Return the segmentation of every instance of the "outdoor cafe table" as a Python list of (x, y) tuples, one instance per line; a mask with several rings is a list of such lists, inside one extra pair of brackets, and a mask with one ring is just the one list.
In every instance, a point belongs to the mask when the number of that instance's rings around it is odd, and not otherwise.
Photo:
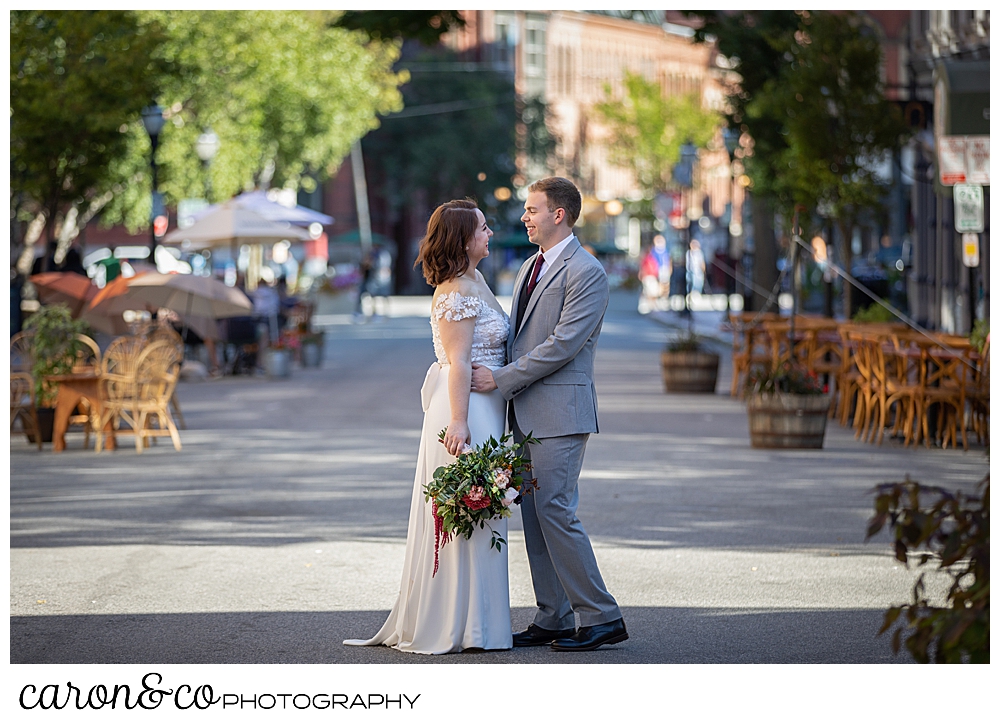
[[(100, 376), (93, 368), (76, 371), (68, 374), (46, 376), (46, 380), (58, 383), (59, 387), (55, 407), (52, 439), (54, 452), (62, 452), (65, 448), (65, 434), (68, 426), (69, 418), (82, 398), (90, 402), (92, 419), (95, 417), (99, 420), (103, 406), (100, 398), (99, 387)], [(112, 423), (109, 419), (104, 431), (107, 436), (106, 448), (115, 449), (115, 441)]]

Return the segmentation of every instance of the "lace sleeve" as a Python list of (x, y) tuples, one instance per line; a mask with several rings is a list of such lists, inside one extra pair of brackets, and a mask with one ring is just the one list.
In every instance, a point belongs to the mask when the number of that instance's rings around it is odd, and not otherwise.
[(481, 308), (481, 298), (473, 296), (464, 296), (456, 291), (448, 294), (443, 294), (436, 300), (432, 312), (434, 319), (439, 320), (443, 319), (452, 322), (478, 316)]

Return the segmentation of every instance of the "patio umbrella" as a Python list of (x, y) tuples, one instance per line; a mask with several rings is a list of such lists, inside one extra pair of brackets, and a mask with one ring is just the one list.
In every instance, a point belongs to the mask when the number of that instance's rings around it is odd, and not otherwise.
[(181, 315), (189, 315), (214, 319), (247, 315), (252, 311), (253, 303), (240, 289), (229, 287), (215, 278), (183, 274), (144, 273), (124, 280), (124, 285), (109, 291), (112, 285), (108, 285), (93, 301), (88, 311), (93, 312), (123, 311), (131, 309), (167, 308)]
[(308, 232), (285, 222), (280, 223), (269, 220), (254, 212), (235, 203), (231, 200), (202, 217), (189, 227), (172, 231), (164, 239), (165, 244), (183, 244), (192, 249), (201, 249), (221, 247), (235, 247), (241, 244), (272, 244), (282, 240), (299, 241), (311, 238)]
[(129, 282), (136, 277), (128, 277), (118, 276), (97, 292), (83, 310), (80, 316), (94, 329), (114, 336), (131, 333), (130, 326), (122, 316), (125, 311), (132, 310), (147, 310), (147, 306), (139, 301), (125, 298)]
[(259, 190), (242, 193), (231, 201), (242, 207), (248, 209), (271, 221), (278, 222), (285, 222), (299, 226), (308, 226), (313, 223), (318, 223), (322, 225), (329, 225), (334, 223), (334, 218), (300, 205), (288, 207), (267, 199), (267, 192)]
[(77, 318), (100, 290), (91, 281), (88, 277), (72, 272), (46, 272), (29, 277), (29, 281), (34, 285), (40, 302), (47, 305), (64, 304), (68, 306), (73, 317)]

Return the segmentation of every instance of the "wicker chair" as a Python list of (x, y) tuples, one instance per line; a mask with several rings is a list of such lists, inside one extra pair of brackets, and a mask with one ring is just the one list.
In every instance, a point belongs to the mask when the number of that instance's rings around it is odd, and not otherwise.
[(10, 340), (11, 402), (11, 430), (14, 430), (15, 424), (19, 419), (25, 433), (36, 441), (38, 448), (42, 450), (42, 439), (40, 434), (36, 407), (34, 378), (32, 372), (34, 360), (33, 351), (33, 331), (22, 331), (12, 336)]
[[(166, 325), (160, 324), (151, 328), (146, 336), (149, 343), (160, 341), (166, 341), (175, 345), (182, 361), (184, 356), (184, 342), (180, 334), (173, 327)], [(186, 429), (186, 425), (176, 395), (176, 388), (170, 399), (170, 405), (177, 418), (180, 429)]]
[(106, 349), (101, 362), (101, 380), (99, 389), (104, 409), (100, 419), (96, 422), (96, 451), (101, 452), (103, 445), (103, 430), (109, 419), (113, 421), (113, 425), (117, 430), (118, 422), (116, 416), (108, 407), (109, 398), (124, 399), (131, 393), (130, 381), (134, 376), (138, 358), (146, 343), (144, 337), (126, 335), (115, 338)]
[(35, 441), (39, 450), (42, 450), (43, 444), (38, 421), (35, 400), (33, 379), (30, 374), (22, 372), (12, 372), (10, 376), (10, 421), (11, 431), (15, 431), (15, 423), (20, 419), (23, 432)]
[[(110, 421), (117, 434), (131, 434), (135, 436), (137, 453), (142, 453), (148, 439), (164, 436), (170, 437), (176, 450), (181, 450), (180, 438), (169, 409), (169, 401), (178, 381), (181, 358), (172, 342), (162, 340), (146, 345), (137, 356), (120, 361), (106, 352), (102, 367), (101, 389), (104, 409), (97, 433), (97, 451), (102, 448), (104, 426)], [(127, 430), (122, 429), (122, 423), (128, 426)]]

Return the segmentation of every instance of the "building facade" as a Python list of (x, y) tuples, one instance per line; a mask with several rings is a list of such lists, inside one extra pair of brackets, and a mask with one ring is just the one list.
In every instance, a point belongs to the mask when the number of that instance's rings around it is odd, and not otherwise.
[[(989, 318), (990, 276), (990, 231), (988, 161), (989, 137), (989, 10), (915, 10), (911, 11), (868, 11), (882, 29), (885, 54), (883, 71), (887, 97), (899, 103), (914, 134), (902, 153), (895, 172), (894, 223), (889, 226), (891, 235), (902, 240), (905, 250), (907, 298), (911, 316), (922, 326), (967, 335), (976, 320)], [(973, 241), (956, 230), (953, 180), (942, 183), (942, 152), (953, 138), (976, 138), (985, 143), (985, 184), (980, 176), (984, 205), (984, 227), (974, 240), (978, 250), (978, 260), (966, 253), (966, 243)]]

